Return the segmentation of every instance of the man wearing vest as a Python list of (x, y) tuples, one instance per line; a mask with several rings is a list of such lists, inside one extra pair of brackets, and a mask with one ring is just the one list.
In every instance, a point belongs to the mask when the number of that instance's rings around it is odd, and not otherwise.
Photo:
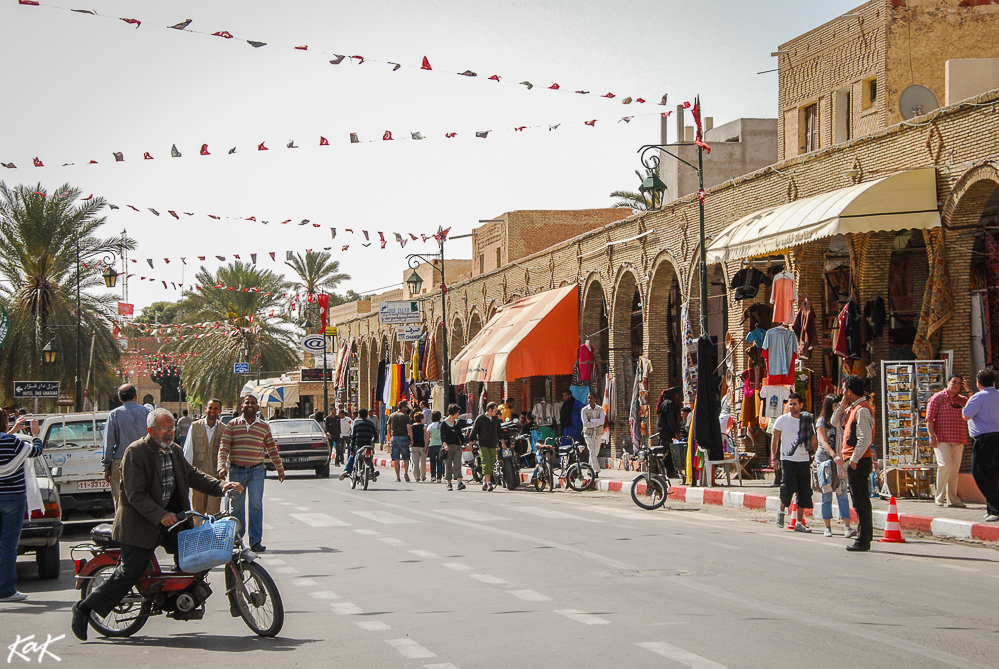
[[(185, 457), (195, 468), (215, 478), (222, 478), (217, 469), (219, 451), (224, 425), (218, 420), (222, 409), (221, 401), (214, 398), (208, 402), (205, 411), (205, 417), (192, 423), (187, 433), (183, 449)], [(203, 514), (214, 515), (220, 513), (221, 497), (210, 497), (192, 488), (192, 510)]]
[(855, 543), (846, 547), (847, 551), (869, 551), (873, 540), (873, 520), (870, 484), (873, 467), (873, 454), (871, 446), (874, 438), (875, 424), (872, 408), (864, 393), (864, 381), (859, 376), (849, 375), (843, 381), (843, 401), (837, 409), (832, 421), (837, 427), (842, 427), (844, 437), (842, 455), (844, 462), (848, 467), (847, 472), (849, 487), (854, 509), (858, 517), (859, 533)]

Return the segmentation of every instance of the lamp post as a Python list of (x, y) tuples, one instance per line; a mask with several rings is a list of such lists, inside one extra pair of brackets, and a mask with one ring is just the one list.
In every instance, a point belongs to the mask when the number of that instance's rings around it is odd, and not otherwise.
[[(82, 327), (81, 266), (80, 238), (77, 236), (76, 243), (77, 302), (76, 317), (76, 343), (74, 411), (78, 413), (83, 411), (83, 394), (81, 373), (82, 363), (81, 329)], [(107, 288), (114, 288), (119, 274), (110, 266), (115, 257), (110, 253), (105, 253), (100, 262), (107, 267), (102, 275)]]

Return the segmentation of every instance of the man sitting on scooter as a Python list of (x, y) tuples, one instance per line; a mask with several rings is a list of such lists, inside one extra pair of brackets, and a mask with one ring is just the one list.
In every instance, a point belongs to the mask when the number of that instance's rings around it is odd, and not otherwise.
[[(374, 423), (368, 419), (368, 413), (367, 409), (360, 409), (358, 419), (354, 421), (351, 436), (351, 440), (349, 450), (349, 454), (344, 471), (340, 475), (339, 480), (343, 480), (349, 477), (353, 471), (358, 447), (370, 445), (374, 443), (378, 438), (378, 430)], [(374, 474), (374, 478), (378, 477), (379, 472), (375, 469)]]
[(180, 446), (173, 443), (175, 427), (172, 413), (160, 407), (147, 415), (147, 437), (134, 442), (125, 450), (121, 465), (121, 495), (112, 530), (112, 539), (120, 544), (120, 562), (110, 578), (92, 591), (89, 596), (72, 607), (72, 631), (79, 640), (87, 640), (89, 615), (94, 612), (102, 617), (107, 616), (140, 580), (158, 545), (164, 545), (169, 553), (177, 554), (177, 532), (167, 530), (178, 522), (178, 515), (191, 510), (189, 499), (191, 488), (210, 496), (220, 497), (230, 490), (242, 492), (240, 483), (220, 481), (194, 467), (186, 459)]

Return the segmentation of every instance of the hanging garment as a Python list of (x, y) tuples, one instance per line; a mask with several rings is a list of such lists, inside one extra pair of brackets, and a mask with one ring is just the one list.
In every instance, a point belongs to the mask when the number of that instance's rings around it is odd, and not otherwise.
[(805, 360), (809, 359), (812, 351), (818, 341), (815, 322), (815, 313), (807, 296), (803, 301), (802, 305), (797, 314), (793, 323), (792, 330), (798, 338), (799, 344), (797, 353), (799, 358)]
[(602, 442), (606, 443), (610, 443), (610, 418), (612, 390), (613, 380), (608, 372), (605, 378), (605, 386), (602, 401), (602, 406), (604, 410), (605, 420), (602, 432)]
[(759, 327), (752, 330), (746, 337), (746, 342), (762, 347), (766, 332), (767, 331)]
[(936, 357), (940, 339), (940, 332), (944, 326), (954, 315), (955, 307), (946, 260), (945, 248), (940, 230), (924, 230), (923, 235), (930, 259), (929, 274), (923, 297), (917, 333), (912, 349), (918, 359), (931, 359)]
[(793, 372), (797, 354), (798, 342), (793, 332), (785, 326), (779, 326), (767, 331), (763, 346), (763, 356), (767, 363), (767, 385), (786, 385), (793, 384)]
[(789, 324), (794, 321), (794, 306), (798, 300), (798, 294), (794, 276), (791, 272), (783, 271), (775, 276), (771, 293), (771, 304), (773, 304), (773, 322)]
[(893, 313), (913, 314), (915, 310), (913, 299), (912, 269), (913, 257), (909, 255), (893, 255), (890, 262), (888, 281), (889, 285), (889, 298)]
[(740, 376), (743, 382), (744, 399), (750, 397), (762, 388), (764, 384), (766, 376), (764, 367), (760, 366), (755, 366), (747, 368)]
[(766, 385), (759, 393), (761, 408), (760, 417), (771, 419), (771, 423), (778, 417), (783, 414), (783, 407), (789, 396), (791, 391), (786, 385)]
[(763, 357), (761, 348), (754, 343), (745, 350), (745, 353), (747, 357), (747, 365), (754, 367), (761, 367), (766, 368), (766, 362)]
[(593, 366), (594, 354), (592, 348), (584, 343), (579, 350), (579, 365), (580, 381), (584, 383), (589, 383), (593, 377)]
[(556, 422), (556, 414), (553, 406), (546, 401), (542, 400), (534, 405), (532, 412), (535, 424), (541, 427), (549, 427)]
[(812, 391), (812, 375), (810, 370), (802, 370), (795, 373), (794, 391), (802, 395), (805, 408), (804, 410), (810, 412), (814, 410)]
[(640, 401), (639, 397), (641, 389), (641, 373), (640, 368), (636, 370), (631, 401), (629, 408), (629, 432), (632, 444), (633, 454), (637, 455), (642, 442), (641, 438), (640, 417), (639, 407)]
[(698, 373), (697, 396), (692, 421), (694, 428), (694, 442), (708, 453), (708, 460), (714, 461), (723, 459), (724, 455), (720, 425), (718, 417), (720, 415), (719, 398), (714, 380), (711, 358), (711, 349), (715, 345), (705, 333), (698, 340)]
[(860, 311), (855, 300), (851, 297), (841, 311), (837, 319), (837, 332), (833, 350), (836, 355), (845, 359), (860, 359), (862, 344), (861, 345)]
[(872, 338), (877, 338), (882, 337), (887, 320), (886, 306), (883, 298), (879, 296), (875, 299), (867, 302), (864, 308), (864, 317), (870, 328), (870, 333)]
[(749, 328), (754, 329), (761, 328), (765, 330), (773, 327), (773, 309), (768, 305), (760, 303), (756, 303), (744, 310), (742, 322), (749, 321)]
[(741, 428), (755, 427), (759, 427), (759, 394), (752, 390), (749, 395), (745, 396), (742, 403), (739, 422)]
[(758, 295), (760, 283), (770, 286), (773, 282), (768, 275), (753, 267), (740, 269), (733, 277), (728, 288), (735, 290), (734, 300), (753, 299)]
[(378, 365), (377, 374), (376, 386), (375, 388), (374, 399), (381, 401), (384, 391), (386, 380), (386, 367), (387, 363), (384, 361), (379, 361)]
[(835, 394), (836, 387), (828, 377), (821, 377), (819, 381), (818, 388), (819, 396), (824, 400), (825, 397), (830, 394)]

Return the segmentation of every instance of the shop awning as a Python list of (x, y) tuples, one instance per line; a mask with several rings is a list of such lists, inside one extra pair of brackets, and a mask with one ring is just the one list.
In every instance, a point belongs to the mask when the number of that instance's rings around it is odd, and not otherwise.
[(579, 344), (579, 315), (578, 286), (572, 285), (530, 296), (502, 307), (497, 313), (451, 362), (452, 383), (503, 381), (526, 377), (571, 374), (578, 358)]
[(763, 255), (839, 234), (911, 229), (929, 229), (940, 225), (934, 168), (923, 168), (811, 197), (756, 212), (739, 220), (713, 239), (707, 250), (707, 261), (713, 263)]
[(259, 406), (284, 406), (296, 404), (299, 400), (299, 383), (280, 378), (262, 379), (259, 384), (251, 382), (246, 383), (241, 390), (240, 397), (251, 394), (257, 399)]

